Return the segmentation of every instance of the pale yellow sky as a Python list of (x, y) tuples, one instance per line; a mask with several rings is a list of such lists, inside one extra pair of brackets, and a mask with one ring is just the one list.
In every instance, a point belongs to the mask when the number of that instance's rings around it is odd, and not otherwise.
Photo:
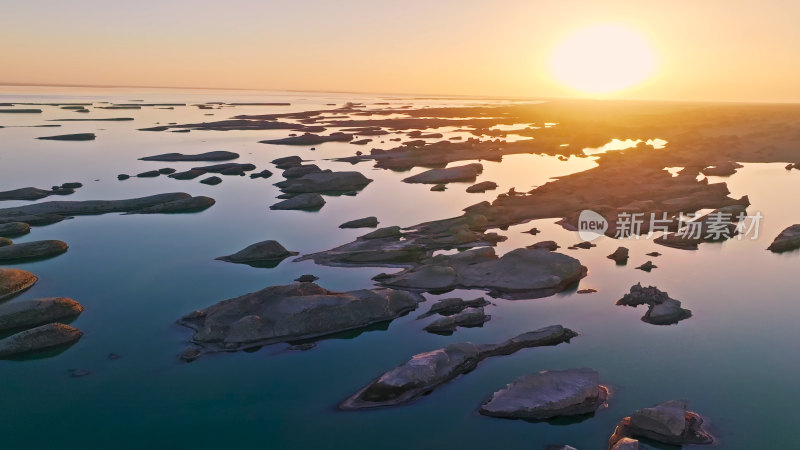
[(0, 0), (0, 83), (205, 87), (351, 91), (366, 92), (544, 97), (586, 96), (555, 79), (547, 65), (554, 48), (577, 30), (600, 23), (614, 23), (636, 31), (655, 49), (659, 64), (655, 74), (645, 82), (616, 93), (611, 97), (676, 100), (766, 101), (800, 101), (800, 1), (687, 0), (657, 1), (550, 1), (396, 0), (214, 1), (191, 0), (121, 2), (81, 0), (67, 2)]

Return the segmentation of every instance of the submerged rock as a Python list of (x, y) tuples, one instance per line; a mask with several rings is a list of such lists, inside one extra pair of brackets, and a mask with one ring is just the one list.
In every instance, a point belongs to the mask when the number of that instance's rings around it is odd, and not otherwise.
[(545, 420), (557, 417), (583, 415), (593, 413), (606, 402), (608, 394), (607, 388), (599, 384), (599, 373), (590, 369), (570, 369), (566, 370), (545, 371), (520, 377), (504, 388), (496, 392), (480, 407), (479, 412), (484, 415), (503, 418), (533, 420)]
[(216, 258), (218, 260), (229, 262), (238, 263), (273, 262), (277, 263), (290, 256), (297, 255), (298, 252), (289, 251), (279, 243), (273, 240), (265, 241), (253, 244), (238, 252), (233, 254)]
[(26, 223), (22, 222), (10, 222), (0, 224), (0, 235), (7, 238), (11, 238), (21, 236), (30, 233), (30, 225)]
[(321, 208), (326, 202), (320, 194), (316, 193), (303, 193), (289, 198), (270, 206), (270, 210), (315, 210)]
[(428, 311), (417, 318), (420, 319), (436, 314), (444, 316), (450, 316), (459, 313), (467, 308), (477, 308), (489, 305), (490, 303), (482, 297), (471, 300), (464, 300), (460, 298), (447, 298), (440, 300), (432, 305)]
[(586, 275), (587, 269), (576, 259), (563, 254), (540, 249), (517, 249), (498, 257), (492, 247), (482, 247), (451, 255), (437, 255), (423, 264), (380, 279), (381, 284), (391, 287), (427, 290), (445, 290), (459, 288), (488, 290), (492, 296), (503, 296), (513, 298), (534, 298), (552, 295), (563, 290)]
[(800, 224), (795, 224), (783, 230), (773, 241), (767, 249), (773, 252), (778, 253), (794, 250), (800, 248)]
[(377, 217), (371, 216), (365, 218), (353, 220), (343, 223), (338, 227), (344, 229), (349, 228), (373, 228), (377, 227), (379, 223)]
[(443, 184), (460, 181), (474, 181), (483, 170), (483, 166), (479, 163), (474, 163), (465, 165), (440, 169), (431, 169), (410, 177), (401, 180), (408, 183), (439, 184)]
[(275, 184), (284, 192), (289, 193), (311, 193), (334, 192), (344, 192), (357, 191), (362, 189), (373, 181), (359, 172), (352, 171), (338, 172), (324, 171), (326, 172), (319, 172), (309, 173), (298, 178), (289, 179)]
[(431, 323), (424, 328), (427, 331), (433, 333), (448, 334), (453, 332), (459, 327), (476, 327), (481, 326), (486, 322), (490, 320), (492, 316), (486, 315), (483, 307), (469, 307), (456, 314), (444, 317)]
[(9, 245), (0, 247), (0, 263), (6, 261), (45, 258), (54, 256), (67, 252), (68, 246), (65, 242), (57, 240), (43, 240)]
[(38, 279), (35, 275), (27, 271), (19, 269), (6, 269), (0, 268), (0, 301), (9, 299), (28, 289), (36, 283)]
[(169, 153), (139, 158), (140, 160), (149, 161), (168, 161), (172, 162), (183, 161), (224, 161), (238, 158), (240, 155), (236, 153), (227, 151), (213, 151), (209, 152), (194, 154)]
[(614, 260), (618, 265), (622, 265), (626, 264), (629, 258), (629, 250), (624, 247), (618, 247), (613, 253), (607, 256), (607, 258)]
[(345, 292), (329, 291), (313, 283), (296, 283), (272, 287), (224, 301), (200, 311), (196, 311), (182, 318), (179, 323), (195, 330), (192, 341), (204, 347), (208, 351), (235, 351), (267, 344), (315, 338), (343, 331), (358, 329), (377, 323), (389, 321), (416, 309), (418, 303), (424, 300), (421, 295), (390, 289), (367, 289)]
[(40, 351), (69, 345), (75, 343), (82, 337), (83, 333), (79, 330), (70, 326), (59, 323), (50, 323), (15, 334), (0, 340), (0, 358), (6, 358), (19, 356)]
[(682, 308), (680, 301), (670, 298), (666, 292), (661, 291), (655, 287), (651, 286), (645, 288), (641, 286), (641, 282), (631, 287), (630, 292), (617, 301), (616, 305), (630, 306), (635, 307), (642, 305), (648, 305), (648, 310), (641, 320), (648, 323), (659, 325), (665, 325), (674, 324), (680, 321), (688, 318), (692, 315), (690, 310)]
[(7, 303), (0, 306), (0, 332), (29, 328), (49, 323), (70, 320), (81, 314), (83, 307), (77, 302), (72, 299), (61, 297), (44, 298)]
[(714, 439), (702, 426), (704, 419), (696, 413), (688, 410), (688, 406), (685, 401), (671, 400), (652, 407), (639, 410), (629, 417), (622, 418), (609, 442), (609, 448), (614, 448), (624, 437), (650, 439), (661, 443), (679, 446), (709, 444), (713, 443)]
[(347, 410), (398, 405), (409, 402), (434, 390), (439, 386), (462, 374), (466, 374), (476, 368), (481, 361), (489, 357), (512, 354), (521, 349), (532, 347), (557, 345), (577, 336), (575, 332), (560, 325), (555, 325), (525, 333), (498, 344), (487, 344), (479, 345), (468, 342), (449, 345), (443, 348), (415, 355), (408, 361), (385, 373), (340, 404), (340, 408)]

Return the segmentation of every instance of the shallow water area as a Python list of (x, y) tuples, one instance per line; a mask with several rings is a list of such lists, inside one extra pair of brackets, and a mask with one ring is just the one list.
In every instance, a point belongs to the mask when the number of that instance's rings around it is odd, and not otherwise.
[[(798, 251), (777, 255), (764, 250), (782, 229), (800, 221), (796, 208), (785, 200), (800, 196), (800, 170), (785, 171), (784, 164), (746, 164), (734, 176), (709, 180), (727, 182), (733, 196), (750, 195), (750, 212), (764, 215), (757, 238), (704, 244), (695, 252), (658, 246), (651, 240), (598, 238), (596, 248), (568, 250), (582, 239), (547, 218), (494, 231), (509, 238), (496, 247), (498, 255), (542, 240), (553, 240), (588, 268), (588, 275), (574, 288), (551, 297), (528, 300), (489, 299), (491, 320), (479, 328), (463, 328), (448, 337), (422, 331), (435, 317), (416, 320), (437, 298), (487, 296), (478, 290), (429, 295), (419, 309), (384, 326), (323, 339), (310, 351), (287, 351), (284, 343), (251, 352), (215, 354), (189, 364), (178, 361), (192, 333), (174, 323), (181, 316), (219, 301), (292, 280), (305, 272), (319, 276), (318, 284), (333, 291), (373, 287), (372, 276), (397, 269), (328, 267), (287, 259), (271, 270), (213, 260), (268, 238), (304, 255), (347, 243), (370, 229), (338, 229), (341, 222), (376, 215), (382, 226), (408, 226), (458, 215), (463, 208), (510, 190), (527, 191), (556, 177), (597, 167), (594, 157), (506, 154), (501, 161), (458, 161), (448, 166), (481, 162), (485, 169), (476, 181), (496, 181), (499, 189), (480, 194), (465, 193), (468, 183), (451, 183), (444, 192), (430, 192), (430, 185), (404, 184), (402, 179), (427, 169), (419, 167), (403, 172), (374, 169), (370, 161), (354, 165), (330, 159), (396, 145), (389, 138), (412, 139), (400, 132), (376, 137), (366, 147), (333, 141), (312, 147), (262, 144), (257, 141), (287, 137), (290, 130), (157, 132), (137, 131), (158, 124), (223, 120), (239, 114), (265, 114), (339, 107), (348, 102), (425, 106), (476, 104), (474, 100), (408, 98), (342, 94), (218, 91), (112, 90), (78, 89), (62, 95), (47, 89), (18, 88), (0, 94), (0, 102), (186, 103), (173, 109), (114, 110), (90, 108), (88, 115), (45, 105), (41, 114), (0, 114), (0, 191), (30, 186), (46, 189), (73, 180), (85, 185), (71, 195), (40, 200), (122, 199), (168, 192), (210, 196), (218, 203), (203, 212), (187, 214), (83, 216), (35, 229), (15, 243), (54, 238), (69, 243), (69, 252), (50, 259), (13, 265), (37, 274), (40, 283), (12, 301), (51, 296), (73, 297), (87, 308), (72, 324), (86, 333), (76, 345), (52, 357), (0, 362), (5, 406), (0, 415), (5, 433), (4, 448), (42, 448), (53, 445), (87, 449), (160, 447), (196, 448), (386, 448), (529, 449), (560, 442), (581, 449), (603, 449), (618, 420), (637, 409), (672, 399), (688, 399), (725, 450), (762, 448), (764, 435), (775, 448), (794, 448), (798, 440), (784, 422), (794, 414), (798, 359), (792, 357), (799, 335), (796, 279), (800, 258)], [(376, 377), (415, 354), (458, 342), (491, 343), (552, 324), (561, 324), (581, 333), (568, 344), (530, 349), (485, 361), (475, 370), (411, 404), (394, 408), (354, 412), (337, 411), (336, 405)], [(578, 367), (593, 367), (612, 391), (607, 407), (583, 421), (565, 425), (496, 419), (480, 416), (476, 408), (493, 392), (525, 373)], [(327, 204), (318, 212), (268, 210), (281, 192), (273, 185), (283, 178), (269, 160), (295, 154), (327, 170), (358, 170), (374, 181), (356, 195), (326, 196)], [(171, 152), (198, 153), (217, 150), (238, 152), (237, 161), (275, 172), (269, 180), (225, 175), (217, 187), (163, 177), (116, 180), (116, 176), (169, 167), (181, 170), (214, 163), (138, 161), (141, 157)], [(635, 282), (659, 287), (692, 311), (693, 317), (671, 326), (655, 326), (640, 321), (646, 310), (613, 305)], [(192, 105), (214, 102), (290, 102), (289, 106), (239, 106), (207, 110)], [(93, 132), (97, 140), (85, 142), (41, 141), (36, 137)], [(620, 267), (606, 257), (620, 245), (630, 248), (629, 264)], [(133, 122), (50, 122), (54, 119), (133, 117)], [(659, 267), (648, 273), (633, 268), (649, 260)], [(24, 201), (2, 201), (0, 208), (31, 203)], [(79, 378), (69, 375), (72, 368), (92, 372)], [(471, 135), (447, 129), (444, 138)], [(597, 289), (597, 294), (576, 294), (583, 288)], [(534, 236), (523, 232), (535, 226), (542, 232)], [(55, 129), (29, 126), (60, 123)]]

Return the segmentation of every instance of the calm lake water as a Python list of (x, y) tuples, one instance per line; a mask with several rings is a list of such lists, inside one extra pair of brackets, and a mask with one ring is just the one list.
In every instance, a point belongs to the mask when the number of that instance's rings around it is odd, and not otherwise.
[[(182, 314), (312, 272), (326, 289), (347, 290), (372, 286), (370, 278), (386, 268), (334, 268), (287, 260), (272, 270), (214, 261), (259, 240), (275, 239), (291, 250), (308, 253), (347, 243), (366, 230), (339, 230), (344, 221), (375, 214), (383, 225), (407, 225), (457, 215), (461, 209), (509, 189), (528, 190), (552, 177), (594, 168), (594, 159), (522, 155), (505, 156), (502, 163), (486, 162), (480, 179), (498, 182), (499, 191), (467, 195), (463, 182), (437, 194), (425, 186), (402, 183), (401, 179), (424, 169), (399, 173), (326, 160), (376, 147), (390, 148), (389, 134), (364, 147), (341, 143), (296, 147), (259, 144), (259, 140), (287, 136), (288, 130), (178, 133), (136, 131), (159, 123), (219, 120), (237, 115), (329, 108), (326, 104), (390, 102), (394, 105), (457, 105), (483, 102), (335, 94), (226, 91), (112, 90), (75, 89), (66, 94), (43, 88), (7, 88), (0, 102), (130, 102), (291, 102), (291, 106), (244, 106), (208, 111), (189, 106), (167, 109), (115, 110), (92, 109), (88, 115), (43, 105), (43, 114), (0, 114), (0, 183), (0, 190), (31, 186), (42, 188), (75, 180), (85, 184), (69, 200), (129, 198), (167, 192), (184, 192), (216, 198), (216, 206), (197, 214), (84, 216), (34, 230), (16, 242), (58, 238), (70, 244), (68, 253), (48, 260), (14, 265), (39, 275), (40, 283), (14, 300), (67, 295), (87, 308), (72, 325), (86, 332), (80, 343), (53, 357), (0, 362), (2, 402), (0, 418), (4, 449), (62, 448), (79, 449), (175, 448), (360, 449), (536, 449), (555, 442), (586, 449), (603, 449), (618, 420), (637, 409), (675, 398), (689, 399), (692, 409), (704, 415), (721, 449), (797, 448), (796, 432), (787, 426), (796, 413), (800, 305), (797, 293), (799, 252), (776, 255), (764, 250), (781, 229), (800, 221), (794, 201), (800, 194), (800, 171), (785, 171), (782, 164), (748, 164), (726, 180), (734, 196), (750, 195), (750, 211), (763, 213), (758, 239), (703, 245), (695, 252), (665, 248), (650, 241), (600, 239), (592, 250), (567, 250), (580, 237), (545, 219), (499, 231), (510, 239), (498, 245), (499, 253), (551, 238), (590, 269), (580, 288), (597, 288), (597, 294), (581, 295), (570, 292), (536, 300), (492, 300), (490, 321), (481, 328), (461, 329), (451, 336), (430, 335), (421, 329), (434, 318), (416, 320), (419, 311), (392, 322), (388, 327), (324, 340), (307, 352), (288, 351), (283, 343), (255, 351), (213, 355), (187, 365), (177, 360), (192, 332), (174, 323)], [(341, 413), (334, 406), (377, 376), (415, 354), (460, 341), (495, 342), (551, 324), (562, 324), (582, 334), (567, 345), (523, 350), (513, 355), (487, 360), (475, 371), (404, 407)], [(329, 197), (320, 212), (273, 211), (280, 171), (268, 180), (226, 176), (218, 187), (165, 178), (117, 180), (115, 175), (168, 167), (183, 170), (203, 163), (143, 162), (136, 158), (167, 152), (196, 153), (225, 149), (243, 155), (237, 160), (275, 171), (269, 160), (297, 154), (329, 170), (358, 170), (375, 180), (356, 196)], [(612, 391), (608, 406), (587, 420), (568, 424), (532, 423), (479, 416), (477, 406), (493, 392), (526, 372), (590, 366)], [(693, 311), (693, 317), (673, 326), (653, 326), (639, 320), (646, 310), (613, 305), (636, 282), (660, 287)], [(97, 133), (93, 142), (39, 141), (35, 137), (79, 132)], [(620, 244), (631, 248), (628, 266), (617, 266), (606, 257)], [(128, 122), (47, 122), (56, 118), (134, 117)], [(481, 291), (455, 291), (442, 296), (426, 295), (423, 311), (437, 298), (483, 296)], [(633, 269), (651, 258), (658, 267), (650, 273)], [(71, 378), (70, 369), (91, 370), (87, 377)], [(522, 233), (535, 225), (543, 232), (536, 236)], [(15, 127), (61, 123), (59, 128)], [(654, 250), (664, 254), (656, 259), (644, 255)], [(30, 203), (6, 201), (0, 207)]]

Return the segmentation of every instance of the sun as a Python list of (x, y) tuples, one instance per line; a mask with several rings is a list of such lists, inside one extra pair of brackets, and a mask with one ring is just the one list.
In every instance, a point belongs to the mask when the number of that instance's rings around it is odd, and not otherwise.
[(656, 51), (650, 43), (643, 35), (628, 27), (616, 24), (599, 24), (581, 29), (568, 37), (553, 50), (550, 60), (550, 70), (557, 81), (571, 88), (586, 94), (601, 95), (620, 91), (632, 87), (645, 81), (655, 73), (658, 63)]

